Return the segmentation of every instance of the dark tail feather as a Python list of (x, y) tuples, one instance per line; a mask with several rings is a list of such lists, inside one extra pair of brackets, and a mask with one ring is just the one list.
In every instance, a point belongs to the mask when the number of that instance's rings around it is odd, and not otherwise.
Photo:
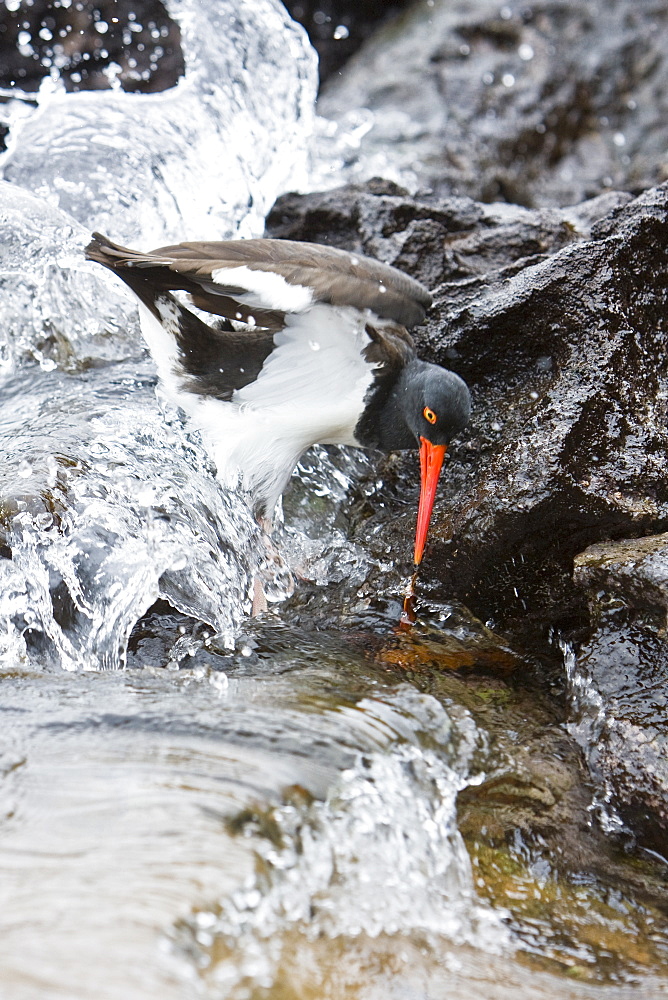
[(151, 267), (170, 262), (159, 256), (130, 249), (114, 243), (102, 234), (94, 231), (92, 240), (85, 249), (86, 258), (109, 268), (117, 272), (123, 268), (130, 267)]
[(86, 259), (99, 263), (114, 270), (116, 265), (116, 260), (118, 253), (124, 249), (117, 245), (112, 243), (108, 238), (97, 232), (93, 232), (93, 238), (85, 249), (85, 253)]
[(122, 279), (144, 304), (148, 306), (157, 316), (155, 301), (158, 296), (163, 295), (181, 286), (181, 282), (169, 271), (169, 261), (161, 257), (133, 250), (114, 243), (102, 234), (95, 232), (91, 241), (85, 249), (86, 259), (101, 264)]

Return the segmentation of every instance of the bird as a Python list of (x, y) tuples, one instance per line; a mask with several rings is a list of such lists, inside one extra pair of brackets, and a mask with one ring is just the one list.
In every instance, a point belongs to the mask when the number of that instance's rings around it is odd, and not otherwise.
[(413, 559), (416, 568), (422, 562), (442, 464), (451, 439), (463, 430), (470, 417), (470, 393), (463, 379), (450, 370), (419, 358), (409, 330), (423, 321), (433, 298), (421, 283), (392, 266), (369, 257), (331, 246), (283, 239), (254, 238), (212, 242), (185, 242), (144, 252), (124, 247), (95, 232), (84, 254), (119, 276), (138, 298), (142, 332), (154, 360), (165, 393), (199, 431), (222, 485), (246, 492), (259, 523), (269, 531), (275, 507), (303, 453), (314, 444), (349, 445), (388, 452), (419, 449), (421, 480)]

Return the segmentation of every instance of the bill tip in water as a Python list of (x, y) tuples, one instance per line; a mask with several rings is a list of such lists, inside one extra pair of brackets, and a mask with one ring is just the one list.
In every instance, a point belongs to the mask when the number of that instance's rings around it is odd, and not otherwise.
[(404, 598), (400, 622), (401, 626), (408, 627), (413, 625), (417, 618), (415, 606), (415, 586), (417, 578), (417, 571), (411, 577)]

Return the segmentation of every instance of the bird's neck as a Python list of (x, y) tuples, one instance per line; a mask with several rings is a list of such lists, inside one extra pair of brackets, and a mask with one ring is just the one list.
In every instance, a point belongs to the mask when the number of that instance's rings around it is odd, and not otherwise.
[(417, 437), (406, 422), (407, 400), (415, 371), (424, 363), (417, 359), (413, 359), (404, 366), (396, 379), (389, 384), (380, 382), (374, 388), (373, 394), (369, 399), (365, 412), (356, 432), (361, 444), (386, 451), (393, 451), (417, 447)]

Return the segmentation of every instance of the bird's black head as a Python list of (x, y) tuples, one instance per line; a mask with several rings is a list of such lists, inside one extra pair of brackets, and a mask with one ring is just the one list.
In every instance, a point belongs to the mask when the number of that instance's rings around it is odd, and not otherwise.
[(419, 447), (421, 437), (436, 445), (447, 445), (451, 439), (467, 425), (470, 414), (470, 394), (465, 382), (454, 373), (437, 365), (414, 359), (405, 366), (390, 394), (381, 414), (380, 445), (387, 450), (395, 450)]
[(421, 476), (420, 496), (415, 540), (414, 561), (416, 567), (420, 564), (424, 551), (441, 468), (450, 439), (466, 426), (470, 415), (470, 395), (465, 382), (454, 373), (439, 366), (414, 358), (407, 363), (379, 405), (372, 399), (356, 429), (357, 438), (361, 444), (388, 450), (419, 448)]

